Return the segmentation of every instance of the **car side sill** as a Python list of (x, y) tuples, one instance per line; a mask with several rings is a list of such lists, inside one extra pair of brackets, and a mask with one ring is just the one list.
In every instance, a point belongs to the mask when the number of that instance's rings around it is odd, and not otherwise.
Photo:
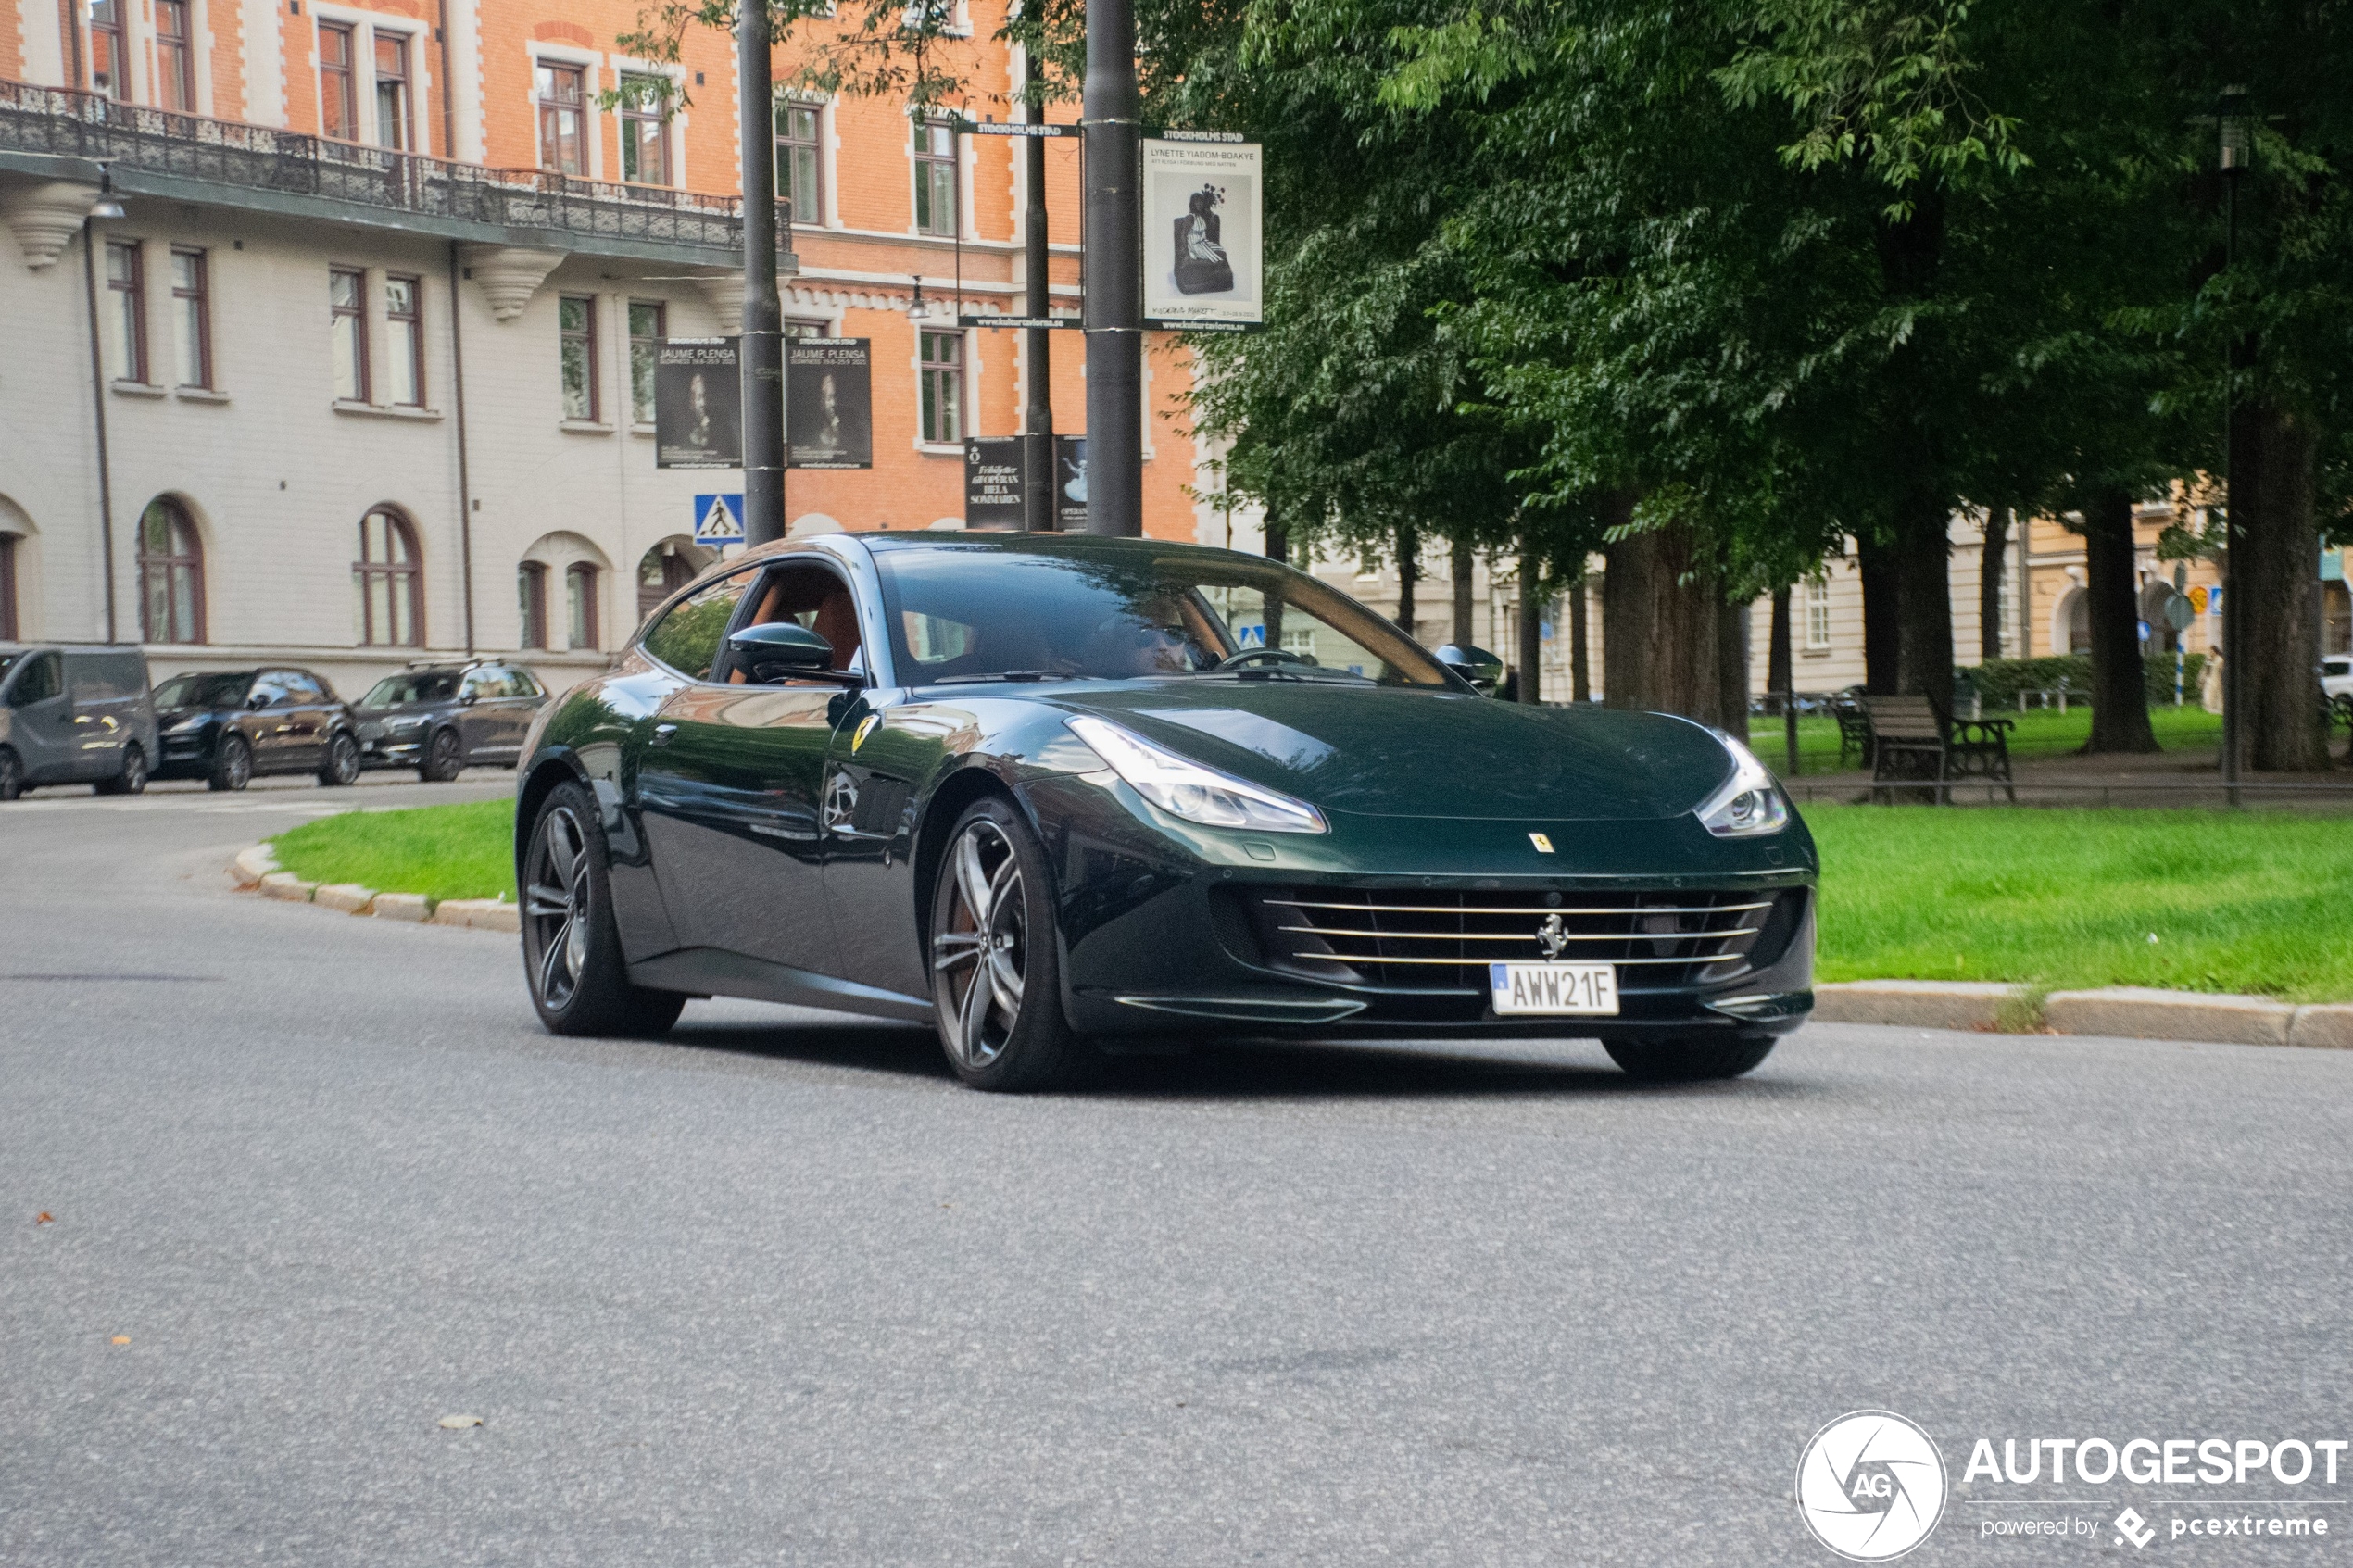
[(627, 966), (631, 983), (650, 989), (712, 995), (831, 1010), (921, 1023), (931, 1023), (934, 1010), (928, 1002), (894, 992), (761, 960), (729, 950), (702, 947), (676, 950)]

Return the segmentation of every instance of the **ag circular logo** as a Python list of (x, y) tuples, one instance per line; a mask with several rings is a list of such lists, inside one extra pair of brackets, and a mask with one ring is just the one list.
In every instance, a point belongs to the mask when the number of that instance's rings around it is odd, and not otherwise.
[(1858, 1411), (1835, 1419), (1815, 1434), (1801, 1455), (1796, 1480), (1797, 1501), (1807, 1528), (1831, 1551), (1856, 1562), (1881, 1562), (1901, 1557), (1925, 1539), (1939, 1521), (1946, 1499), (1946, 1474), (1940, 1452), (1924, 1430), (1906, 1418), (1885, 1411)]

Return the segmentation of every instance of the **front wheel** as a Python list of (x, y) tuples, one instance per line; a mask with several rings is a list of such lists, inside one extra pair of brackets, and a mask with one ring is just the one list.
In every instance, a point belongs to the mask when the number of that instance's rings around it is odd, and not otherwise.
[(1097, 1053), (1070, 1028), (1062, 1010), (1051, 868), (1033, 833), (1009, 802), (988, 797), (969, 808), (952, 832), (935, 883), (929, 947), (937, 1024), (950, 1063), (966, 1085), (995, 1091), (1035, 1090), (1073, 1082), (1093, 1065)]
[(427, 783), (450, 782), (458, 778), (465, 766), (459, 737), (454, 730), (444, 729), (435, 733), (428, 743), (419, 770), (422, 781)]
[(148, 778), (148, 766), (142, 747), (133, 743), (125, 748), (121, 770), (116, 777), (97, 782), (95, 792), (104, 795), (138, 795), (144, 793)]
[(1622, 1070), (1637, 1080), (1658, 1083), (1684, 1083), (1728, 1079), (1740, 1076), (1757, 1067), (1771, 1052), (1776, 1043), (1774, 1037), (1734, 1036), (1724, 1038), (1694, 1038), (1645, 1041), (1604, 1042), (1605, 1050)]
[(0, 746), (0, 802), (14, 801), (20, 797), (25, 786), (22, 764), (13, 750)]
[(682, 994), (647, 989), (628, 982), (611, 903), (604, 839), (593, 798), (578, 784), (565, 783), (548, 794), (531, 827), (524, 870), (522, 946), (534, 1004), (547, 1029), (560, 1035), (658, 1036), (673, 1027), (686, 999)]
[(252, 777), (252, 753), (250, 745), (242, 735), (233, 733), (222, 738), (212, 770), (208, 777), (208, 788), (217, 791), (243, 791)]
[(323, 763), (317, 776), (320, 784), (325, 786), (349, 786), (358, 780), (361, 768), (361, 759), (356, 740), (349, 734), (338, 732), (330, 740)]

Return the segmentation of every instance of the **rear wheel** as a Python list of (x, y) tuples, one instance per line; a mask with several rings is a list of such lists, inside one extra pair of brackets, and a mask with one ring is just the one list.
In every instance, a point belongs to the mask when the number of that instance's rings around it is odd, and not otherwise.
[(1650, 1041), (1604, 1042), (1604, 1048), (1624, 1072), (1638, 1080), (1662, 1083), (1692, 1082), (1727, 1079), (1743, 1075), (1761, 1064), (1777, 1044), (1772, 1036), (1733, 1036), (1722, 1038), (1693, 1038)]
[(428, 743), (419, 770), (422, 781), (427, 783), (448, 782), (456, 779), (462, 771), (464, 763), (460, 740), (455, 730), (444, 729), (434, 734)]
[(361, 759), (356, 740), (347, 733), (338, 732), (331, 737), (322, 765), (317, 776), (321, 784), (328, 786), (346, 786), (356, 783), (361, 769)]
[(661, 1035), (673, 1025), (686, 998), (679, 993), (650, 990), (629, 984), (612, 911), (605, 844), (593, 799), (579, 784), (567, 783), (549, 793), (531, 828), (525, 861), (522, 945), (533, 1001), (547, 1029), (566, 1035)]
[(148, 777), (148, 766), (142, 747), (134, 744), (126, 746), (120, 772), (114, 778), (99, 781), (94, 787), (97, 793), (107, 795), (138, 795), (144, 792)]
[(14, 801), (21, 796), (25, 787), (22, 765), (16, 754), (7, 747), (0, 746), (0, 802)]
[(1100, 1059), (1088, 1041), (1071, 1030), (1063, 1014), (1052, 912), (1051, 872), (1033, 833), (1008, 802), (993, 797), (977, 802), (957, 822), (937, 876), (929, 947), (937, 1022), (946, 1054), (960, 1077), (972, 1086), (997, 1091), (1034, 1090), (1066, 1084), (1082, 1076)]
[(216, 791), (240, 791), (245, 788), (252, 776), (252, 754), (249, 743), (241, 735), (232, 733), (222, 738), (212, 770), (208, 778), (208, 787)]

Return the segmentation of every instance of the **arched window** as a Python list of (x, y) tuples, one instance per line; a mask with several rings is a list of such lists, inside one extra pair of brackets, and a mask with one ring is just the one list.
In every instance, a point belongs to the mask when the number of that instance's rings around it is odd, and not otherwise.
[(519, 611), (521, 629), (519, 647), (543, 649), (547, 646), (547, 567), (538, 561), (525, 561), (520, 565), (518, 571)]
[(405, 518), (390, 508), (380, 508), (368, 512), (359, 522), (359, 549), (353, 567), (359, 635), (360, 646), (422, 646), (422, 611), (419, 555), (412, 528)]
[(649, 548), (641, 559), (638, 575), (638, 616), (641, 621), (677, 589), (692, 580), (712, 558), (711, 553), (682, 536), (673, 536)]
[(566, 569), (568, 646), (575, 649), (594, 649), (599, 645), (597, 595), (598, 574), (596, 566), (587, 562), (575, 562)]
[(142, 513), (138, 539), (137, 564), (141, 586), (142, 637), (148, 643), (199, 644), (205, 641), (203, 570), (199, 537), (183, 507), (169, 496), (158, 496)]

